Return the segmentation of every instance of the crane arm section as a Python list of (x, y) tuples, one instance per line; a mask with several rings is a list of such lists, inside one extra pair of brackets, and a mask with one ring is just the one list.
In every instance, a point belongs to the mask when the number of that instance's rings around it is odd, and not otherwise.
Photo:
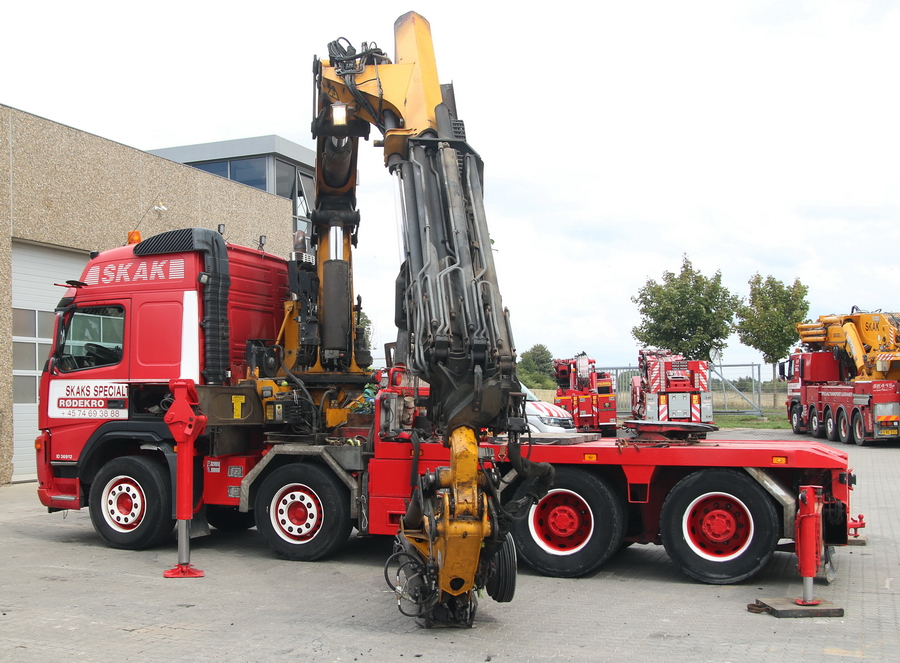
[[(451, 451), (450, 466), (419, 477), (397, 540), (403, 554), (420, 561), (403, 565), (407, 572), (414, 567), (415, 601), (422, 619), (471, 624), (477, 589), (511, 585), (516, 569), (497, 570), (492, 560), (504, 545), (512, 546), (508, 534), (510, 514), (499, 505), (498, 477), (483, 469), (479, 445), (483, 429), (508, 435), (510, 460), (519, 474), (539, 481), (529, 500), (541, 497), (552, 482), (553, 468), (545, 463), (531, 463), (519, 453), (518, 435), (525, 431), (524, 398), (515, 371), (516, 358), (509, 317), (501, 299), (484, 210), (481, 159), (466, 143), (463, 125), (457, 118), (452, 86), (439, 84), (430, 27), (424, 18), (410, 11), (395, 22), (396, 56), (393, 63), (381, 49), (364, 43), (358, 52), (344, 39), (329, 43), (329, 59), (314, 62), (316, 105), (313, 133), (317, 141), (316, 203), (312, 218), (320, 260), (326, 243), (340, 260), (348, 262), (360, 215), (356, 209), (356, 160), (359, 138), (366, 138), (372, 125), (383, 135), (375, 144), (383, 148), (385, 164), (397, 182), (401, 210), (404, 257), (396, 284), (395, 321), (398, 331), (395, 360), (429, 385), (425, 439), (442, 439)], [(502, 582), (486, 585), (497, 573), (511, 575)], [(510, 600), (511, 591), (502, 591), (496, 600)]]

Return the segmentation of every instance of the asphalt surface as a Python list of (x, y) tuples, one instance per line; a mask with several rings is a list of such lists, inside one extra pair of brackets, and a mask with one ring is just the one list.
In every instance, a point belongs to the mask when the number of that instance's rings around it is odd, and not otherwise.
[[(866, 514), (868, 546), (837, 549), (838, 580), (830, 584), (816, 578), (814, 594), (845, 609), (845, 617), (788, 619), (747, 612), (747, 605), (762, 597), (797, 597), (802, 593), (794, 555), (780, 552), (756, 578), (736, 585), (708, 586), (690, 580), (675, 569), (660, 546), (634, 546), (624, 549), (592, 575), (577, 579), (545, 578), (521, 566), (515, 600), (502, 605), (482, 598), (474, 629), (423, 629), (399, 613), (381, 572), (391, 546), (389, 538), (355, 539), (335, 557), (310, 564), (278, 560), (253, 530), (194, 539), (191, 561), (207, 575), (199, 579), (165, 579), (162, 574), (177, 562), (176, 542), (150, 551), (132, 552), (107, 549), (93, 531), (86, 511), (48, 514), (37, 500), (34, 483), (0, 486), (0, 555), (3, 559), (0, 592), (0, 661), (32, 662), (319, 661), (399, 662), (432, 661), (689, 661), (693, 663), (733, 661), (894, 661), (900, 659), (900, 516), (898, 510), (900, 446), (844, 447), (848, 452), (859, 480), (852, 512)], [(721, 439), (777, 439), (791, 432), (734, 430), (714, 434)]]

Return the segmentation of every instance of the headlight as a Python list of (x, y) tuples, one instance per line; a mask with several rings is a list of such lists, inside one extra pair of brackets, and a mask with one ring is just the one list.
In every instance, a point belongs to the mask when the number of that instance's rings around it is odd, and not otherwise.
[(575, 426), (570, 418), (547, 417), (541, 416), (537, 418), (545, 425), (566, 428), (571, 428)]

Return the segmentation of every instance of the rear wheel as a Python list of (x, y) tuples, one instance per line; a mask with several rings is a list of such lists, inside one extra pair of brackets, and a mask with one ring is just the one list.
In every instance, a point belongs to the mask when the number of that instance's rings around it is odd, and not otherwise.
[(89, 497), (89, 507), (92, 524), (97, 532), (110, 547), (137, 550), (153, 547), (161, 543), (171, 535), (175, 522), (172, 516), (171, 482), (167, 470), (157, 461), (141, 456), (127, 456), (114, 459), (102, 467), (92, 482)]
[(803, 433), (801, 411), (799, 404), (794, 404), (791, 409), (790, 414), (790, 419), (792, 431), (793, 433), (798, 435)]
[(839, 435), (835, 419), (831, 410), (829, 410), (825, 416), (825, 436), (830, 441), (838, 441)]
[(851, 425), (847, 414), (844, 410), (840, 410), (838, 416), (838, 431), (840, 439), (844, 444), (852, 444), (854, 443)]
[(773, 501), (760, 485), (747, 474), (729, 470), (700, 470), (684, 478), (671, 490), (664, 503), (661, 514), (660, 533), (665, 548), (672, 561), (687, 575), (708, 584), (730, 584), (752, 577), (770, 560), (779, 539), (779, 516)]
[(257, 529), (269, 545), (279, 554), (289, 559), (303, 561), (312, 561), (334, 552), (347, 542), (352, 526), (347, 488), (327, 469), (312, 463), (292, 463), (275, 470), (262, 483), (256, 496), (255, 511)]
[(860, 446), (864, 446), (868, 444), (868, 442), (865, 438), (865, 431), (862, 417), (860, 412), (857, 411), (853, 416), (852, 421), (852, 431), (854, 442)]
[[(559, 577), (577, 577), (590, 572), (607, 560), (621, 545), (625, 529), (625, 517), (622, 501), (603, 479), (582, 470), (562, 466), (557, 467), (553, 487), (529, 512), (526, 518), (514, 522), (513, 533), (518, 554), (535, 570), (545, 575)], [(513, 499), (520, 499), (526, 495), (521, 487)]]
[(810, 409), (809, 418), (809, 430), (813, 437), (818, 438), (823, 438), (825, 431), (824, 426), (815, 407)]

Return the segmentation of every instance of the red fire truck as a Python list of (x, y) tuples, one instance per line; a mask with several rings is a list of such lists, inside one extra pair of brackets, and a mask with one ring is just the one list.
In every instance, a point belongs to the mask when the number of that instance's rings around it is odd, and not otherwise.
[(605, 437), (615, 437), (617, 424), (616, 399), (612, 377), (609, 373), (596, 371), (595, 360), (584, 353), (569, 359), (553, 359), (553, 365), (558, 388), (554, 403), (571, 413), (577, 430), (583, 432), (598, 432)]
[(706, 360), (687, 360), (682, 356), (667, 350), (644, 349), (639, 351), (638, 363), (639, 375), (632, 378), (632, 414), (636, 419), (649, 421), (674, 422), (713, 423), (712, 395), (709, 389), (709, 366)]

